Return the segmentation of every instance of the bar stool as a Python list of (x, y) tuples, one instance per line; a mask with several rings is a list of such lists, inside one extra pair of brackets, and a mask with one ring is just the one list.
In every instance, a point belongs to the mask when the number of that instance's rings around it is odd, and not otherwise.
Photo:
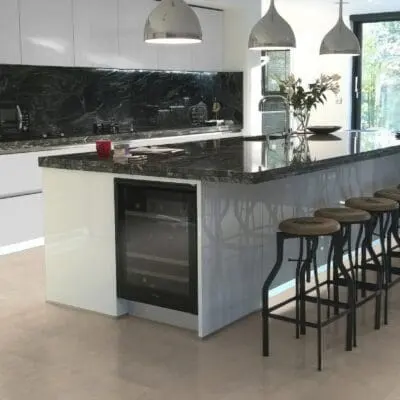
[[(400, 257), (400, 252), (394, 250), (392, 243), (392, 237), (395, 241), (395, 246), (396, 248), (400, 247), (399, 226), (398, 227), (399, 216), (399, 212), (397, 209), (392, 211), (390, 228), (387, 233), (386, 250), (387, 274), (385, 280), (385, 284), (389, 288), (396, 284), (396, 283), (400, 282), (400, 278), (393, 281), (392, 274), (400, 276), (400, 268), (392, 266), (392, 257)], [(400, 205), (400, 189), (396, 187), (392, 187), (376, 191), (374, 195), (379, 198), (384, 198), (389, 199), (395, 201)]]
[[(388, 257), (400, 257), (400, 252), (394, 252), (392, 249), (391, 243), (392, 235), (398, 248), (400, 245), (400, 238), (398, 228), (398, 219), (393, 219), (392, 234), (387, 236), (389, 240), (387, 249)], [(393, 188), (388, 188), (376, 191), (374, 195), (375, 197), (391, 199), (399, 203), (400, 205), (400, 189), (397, 187), (391, 187)]]
[[(380, 329), (380, 324), (382, 273), (381, 269), (378, 269), (376, 284), (376, 290), (372, 290), (372, 294), (358, 302), (357, 295), (357, 277), (359, 268), (366, 264), (366, 260), (367, 250), (372, 257), (373, 250), (372, 243), (372, 238), (373, 232), (371, 222), (371, 214), (363, 210), (346, 207), (338, 207), (336, 208), (325, 208), (319, 209), (313, 214), (318, 217), (331, 218), (339, 222), (341, 227), (341, 234), (343, 242), (347, 244), (347, 249), (350, 267), (349, 271), (355, 286), (355, 298), (353, 322), (353, 345), (356, 346), (356, 308), (375, 298), (376, 299), (375, 310), (375, 329)], [(336, 316), (339, 310), (337, 305), (339, 302), (339, 286), (347, 286), (347, 281), (337, 275), (338, 269), (336, 269), (333, 279), (334, 291), (334, 309)], [(331, 242), (328, 254), (327, 273), (328, 299), (330, 299), (331, 279), (331, 269), (333, 246)], [(352, 227), (359, 228), (359, 232), (357, 238), (355, 246), (355, 263), (352, 254)], [(361, 244), (361, 263), (359, 263), (358, 252)], [(328, 318), (330, 315), (330, 307), (328, 307)], [(361, 243), (363, 232), (364, 237)]]
[[(371, 270), (379, 274), (383, 273), (384, 282), (388, 280), (390, 265), (387, 260), (385, 240), (392, 228), (393, 220), (397, 220), (399, 206), (397, 202), (390, 199), (375, 197), (357, 197), (346, 200), (345, 205), (349, 207), (356, 208), (369, 212), (372, 216), (371, 221), (371, 228), (373, 232), (378, 226), (378, 233), (381, 249), (381, 263), (379, 258), (372, 246), (369, 250), (371, 257), (372, 263), (365, 263), (361, 266), (362, 280), (359, 282), (357, 276), (357, 287), (361, 288), (362, 297), (366, 298), (366, 290), (379, 290), (379, 287), (375, 287), (367, 282), (367, 270)], [(385, 291), (384, 314), (384, 323), (388, 324), (388, 285), (384, 283), (383, 288)]]
[[(277, 240), (277, 260), (263, 286), (262, 293), (263, 307), (262, 311), (263, 325), (263, 355), (268, 357), (270, 353), (269, 342), (269, 318), (296, 324), (296, 338), (305, 333), (306, 326), (317, 329), (318, 341), (317, 345), (318, 359), (318, 370), (322, 370), (322, 328), (335, 321), (342, 316), (347, 316), (346, 350), (352, 350), (352, 321), (354, 298), (354, 287), (353, 282), (341, 259), (344, 245), (340, 232), (340, 224), (332, 219), (316, 217), (305, 217), (285, 220), (281, 222), (276, 236)], [(331, 237), (333, 245), (333, 269), (338, 268), (340, 273), (348, 280), (348, 303), (340, 303), (338, 307), (345, 308), (343, 312), (329, 319), (322, 321), (321, 305), (334, 305), (330, 301), (321, 298), (321, 286), (318, 276), (318, 269), (316, 261), (316, 254), (320, 237)], [(296, 295), (269, 308), (269, 290), (282, 266), (284, 253), (284, 242), (288, 239), (298, 239), (300, 243), (299, 256), (296, 269)], [(273, 313), (275, 311), (291, 302), (295, 302), (296, 314), (295, 318)], [(306, 301), (317, 304), (317, 322), (306, 321)], [(306, 272), (313, 267), (315, 283), (314, 287), (306, 291), (305, 283), (306, 279)], [(304, 240), (306, 244), (306, 255), (303, 261)], [(313, 291), (317, 292), (315, 297), (307, 295)]]

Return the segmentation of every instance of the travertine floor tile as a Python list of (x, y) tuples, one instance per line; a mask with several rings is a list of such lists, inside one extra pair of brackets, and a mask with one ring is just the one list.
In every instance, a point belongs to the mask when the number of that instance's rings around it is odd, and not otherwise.
[[(390, 325), (376, 332), (373, 328), (373, 303), (358, 314), (359, 346), (350, 353), (344, 351), (344, 320), (324, 330), (325, 368), (322, 373), (316, 372), (316, 333), (309, 328), (306, 337), (294, 340), (294, 326), (275, 321), (271, 322), (271, 358), (261, 357), (261, 326), (260, 315), (254, 315), (203, 341), (198, 340), (192, 332), (133, 318), (115, 320), (94, 314), (54, 306), (44, 303), (43, 249), (40, 248), (0, 258), (0, 400), (111, 400), (283, 400), (330, 399), (400, 400), (400, 286), (395, 287), (391, 295)], [(310, 306), (310, 315), (315, 311)]]

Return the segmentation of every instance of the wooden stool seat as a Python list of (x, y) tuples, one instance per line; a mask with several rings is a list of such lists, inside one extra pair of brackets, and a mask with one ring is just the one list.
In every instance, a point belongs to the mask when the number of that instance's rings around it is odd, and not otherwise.
[(399, 208), (398, 202), (390, 199), (377, 197), (357, 197), (346, 200), (345, 205), (351, 208), (357, 208), (365, 211), (372, 212), (386, 212), (393, 211)]
[(340, 224), (336, 221), (332, 219), (327, 218), (315, 217), (302, 217), (300, 218), (294, 218), (282, 221), (279, 226), (279, 230), (283, 232), (291, 235), (302, 236), (320, 236), (329, 235), (339, 231), (340, 229)]
[(319, 209), (313, 214), (317, 217), (320, 217), (333, 219), (341, 223), (359, 223), (367, 221), (371, 219), (371, 215), (366, 211), (359, 209), (344, 207), (338, 207), (336, 208), (325, 208)]
[(390, 199), (395, 201), (400, 202), (400, 190), (399, 188), (395, 188), (391, 187), (393, 188), (386, 188), (378, 191), (374, 194), (376, 197)]

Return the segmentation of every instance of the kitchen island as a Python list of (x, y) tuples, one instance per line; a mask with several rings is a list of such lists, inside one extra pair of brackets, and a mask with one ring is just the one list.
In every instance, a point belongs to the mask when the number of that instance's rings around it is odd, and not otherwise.
[[(194, 329), (202, 338), (259, 309), (262, 284), (275, 260), (275, 234), (280, 220), (296, 216), (311, 215), (316, 208), (341, 204), (347, 197), (372, 194), (375, 190), (399, 183), (400, 142), (390, 132), (342, 132), (334, 135), (309, 137), (307, 146), (297, 137), (268, 140), (253, 138), (230, 138), (176, 144), (174, 152), (166, 149), (166, 154), (139, 149), (135, 160), (125, 164), (99, 159), (96, 154), (74, 154), (40, 158), (39, 164), (43, 169), (45, 209), (46, 297), (48, 301), (114, 316), (131, 314)], [(290, 286), (294, 275), (294, 264), (286, 261), (275, 294)], [(323, 242), (320, 251), (322, 261), (327, 247)], [(288, 247), (288, 259), (297, 249)]]

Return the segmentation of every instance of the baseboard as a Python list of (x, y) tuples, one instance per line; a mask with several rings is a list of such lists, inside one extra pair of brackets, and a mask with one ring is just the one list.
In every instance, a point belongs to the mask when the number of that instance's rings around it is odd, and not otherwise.
[(164, 308), (152, 305), (136, 302), (131, 301), (127, 301), (128, 307), (128, 313), (133, 316), (137, 317), (142, 318), (156, 322), (171, 325), (190, 330), (198, 331), (198, 316), (191, 314), (174, 310)]
[(26, 241), (8, 245), (2, 246), (0, 246), (0, 256), (2, 255), (6, 255), (15, 253), (23, 251), (42, 246), (44, 245), (44, 237), (39, 237), (41, 238), (38, 238)]

